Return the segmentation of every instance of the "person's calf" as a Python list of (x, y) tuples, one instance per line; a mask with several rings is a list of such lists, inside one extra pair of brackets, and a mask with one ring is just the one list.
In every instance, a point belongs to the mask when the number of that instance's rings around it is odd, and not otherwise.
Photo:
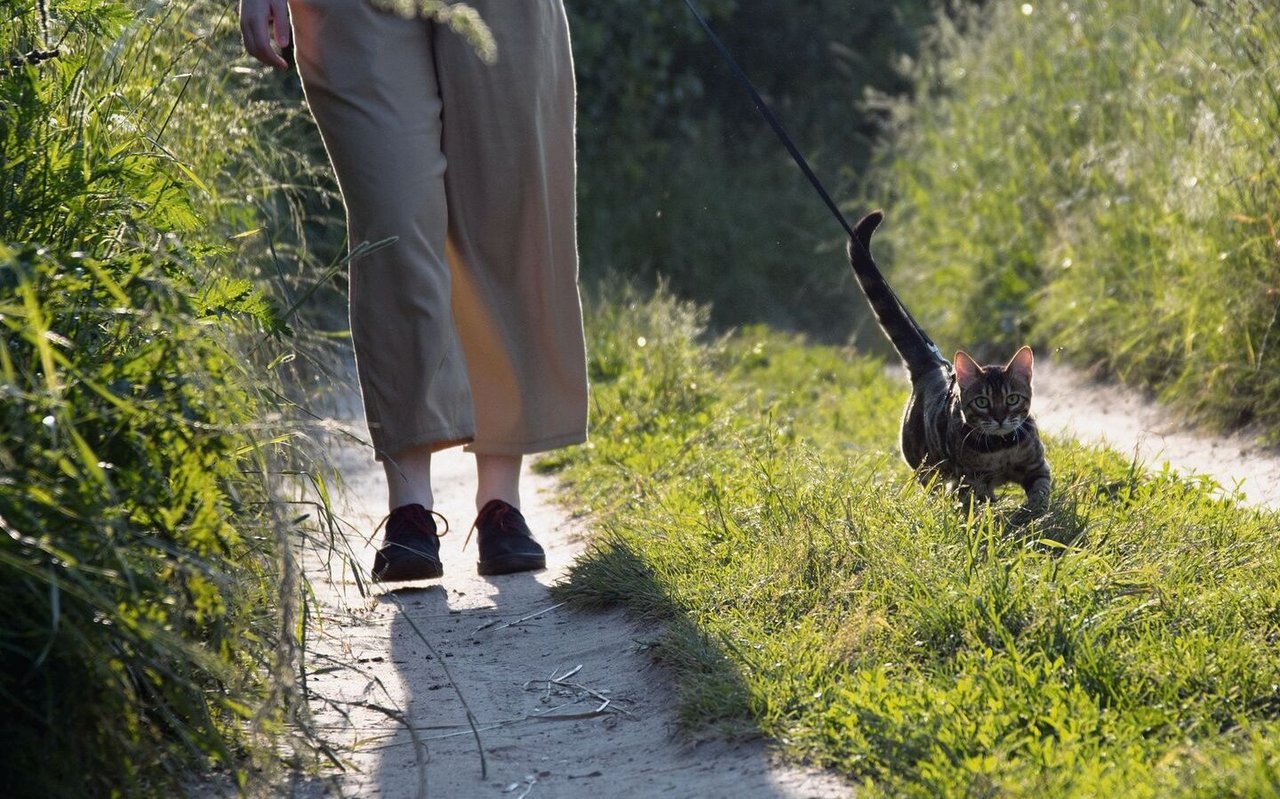
[(523, 457), (518, 455), (500, 455), (476, 453), (477, 483), (476, 506), (479, 512), (491, 501), (499, 500), (517, 509), (520, 507), (520, 491), (519, 486)]

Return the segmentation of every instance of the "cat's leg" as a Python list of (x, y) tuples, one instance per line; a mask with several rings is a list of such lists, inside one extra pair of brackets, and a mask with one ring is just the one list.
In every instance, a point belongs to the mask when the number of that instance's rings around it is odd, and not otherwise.
[(975, 479), (971, 476), (958, 476), (946, 481), (946, 492), (953, 497), (959, 509), (965, 512), (980, 505), (992, 502), (995, 498), (994, 492), (990, 482), (981, 478)]
[(967, 491), (972, 501), (982, 503), (989, 503), (995, 501), (995, 494), (991, 483), (985, 480), (978, 479), (966, 486)]
[(1026, 494), (1026, 501), (1023, 506), (1027, 511), (1037, 514), (1045, 512), (1048, 508), (1052, 484), (1051, 474), (1047, 462), (1042, 462), (1040, 466), (1022, 481), (1022, 485)]
[(900, 449), (906, 463), (912, 468), (917, 470), (917, 475), (922, 485), (927, 485), (932, 478), (934, 470), (927, 466), (928, 453), (924, 437), (923, 409), (918, 397), (914, 391), (905, 406), (900, 429)]

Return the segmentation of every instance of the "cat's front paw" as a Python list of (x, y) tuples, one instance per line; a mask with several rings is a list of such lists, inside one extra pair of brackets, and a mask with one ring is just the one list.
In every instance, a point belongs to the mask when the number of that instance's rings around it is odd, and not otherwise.
[(1039, 490), (1028, 493), (1026, 501), (1022, 507), (1038, 515), (1042, 514), (1048, 510), (1049, 506), (1049, 490)]

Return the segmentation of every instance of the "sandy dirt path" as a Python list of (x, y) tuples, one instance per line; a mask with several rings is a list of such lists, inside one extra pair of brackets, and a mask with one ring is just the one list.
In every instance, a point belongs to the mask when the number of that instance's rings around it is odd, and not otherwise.
[(1206, 475), (1228, 490), (1240, 489), (1249, 504), (1280, 510), (1280, 450), (1264, 448), (1255, 438), (1245, 434), (1221, 437), (1199, 433), (1178, 422), (1175, 417), (1137, 394), (1112, 385), (1096, 383), (1074, 369), (1041, 361), (1035, 366), (1035, 394), (1032, 407), (1041, 428), (1048, 433), (1073, 436), (1082, 441), (1107, 444), (1118, 451), (1131, 456), (1151, 470), (1157, 470), (1167, 461), (1178, 473)]
[[(298, 788), (303, 796), (411, 797), (483, 797), (593, 799), (612, 797), (830, 797), (850, 795), (850, 788), (832, 776), (778, 764), (763, 741), (690, 740), (676, 729), (674, 696), (662, 667), (652, 664), (643, 647), (659, 633), (629, 622), (620, 612), (584, 614), (558, 605), (547, 593), (585, 543), (552, 495), (553, 479), (526, 472), (523, 485), (523, 512), (548, 553), (548, 568), (540, 573), (483, 578), (475, 574), (476, 543), (462, 546), (475, 513), (473, 459), (457, 448), (438, 455), (432, 466), (437, 508), (452, 525), (441, 546), (445, 577), (392, 589), (375, 585), (364, 598), (346, 561), (321, 546), (303, 554), (315, 594), (309, 632), (310, 668), (306, 686), (318, 724), (347, 765), (346, 772)], [(362, 571), (372, 562), (375, 546), (366, 540), (387, 512), (381, 472), (361, 448), (347, 443), (335, 453), (348, 488), (338, 503), (345, 537)]]
[[(298, 788), (302, 796), (417, 797), (484, 797), (596, 799), (607, 797), (831, 797), (852, 795), (852, 788), (831, 775), (779, 764), (763, 741), (689, 740), (676, 729), (674, 695), (663, 669), (651, 663), (643, 648), (659, 633), (628, 621), (622, 613), (581, 613), (558, 605), (547, 593), (584, 546), (582, 535), (555, 500), (553, 479), (526, 472), (523, 505), (531, 526), (549, 551), (547, 571), (484, 579), (475, 574), (476, 542), (462, 548), (474, 514), (473, 460), (458, 449), (439, 454), (433, 468), (437, 508), (452, 526), (442, 542), (445, 578), (391, 589), (365, 584), (370, 593), (362, 596), (351, 562), (365, 575), (374, 553), (373, 533), (387, 510), (380, 469), (351, 437), (337, 436), (334, 465), (345, 478), (346, 490), (336, 501), (351, 561), (320, 545), (303, 554), (315, 595), (309, 626), (310, 667), (307, 682), (316, 721), (345, 763), (345, 771)], [(1038, 364), (1035, 406), (1043, 430), (1109, 444), (1154, 469), (1167, 461), (1180, 471), (1206, 474), (1228, 488), (1239, 486), (1251, 503), (1280, 508), (1280, 458), (1245, 437), (1217, 438), (1190, 433), (1153, 405), (1114, 387), (1094, 384), (1069, 368)], [(359, 423), (344, 423), (359, 436)]]

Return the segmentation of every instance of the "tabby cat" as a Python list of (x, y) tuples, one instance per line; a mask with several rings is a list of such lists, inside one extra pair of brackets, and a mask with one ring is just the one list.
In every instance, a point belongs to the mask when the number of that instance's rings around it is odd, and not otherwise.
[(965, 351), (958, 352), (953, 363), (947, 361), (901, 302), (878, 269), (870, 253), (870, 237), (884, 217), (878, 210), (861, 219), (847, 248), (853, 271), (881, 326), (905, 364), (910, 377), (911, 393), (903, 415), (900, 442), (903, 456), (924, 484), (936, 477), (950, 489), (958, 491), (963, 499), (991, 500), (1000, 484), (1019, 483), (1026, 493), (1025, 511), (1036, 513), (1046, 510), (1051, 486), (1050, 471), (1031, 411), (1033, 356), (1031, 348), (1024, 346), (1004, 365), (979, 366)]

